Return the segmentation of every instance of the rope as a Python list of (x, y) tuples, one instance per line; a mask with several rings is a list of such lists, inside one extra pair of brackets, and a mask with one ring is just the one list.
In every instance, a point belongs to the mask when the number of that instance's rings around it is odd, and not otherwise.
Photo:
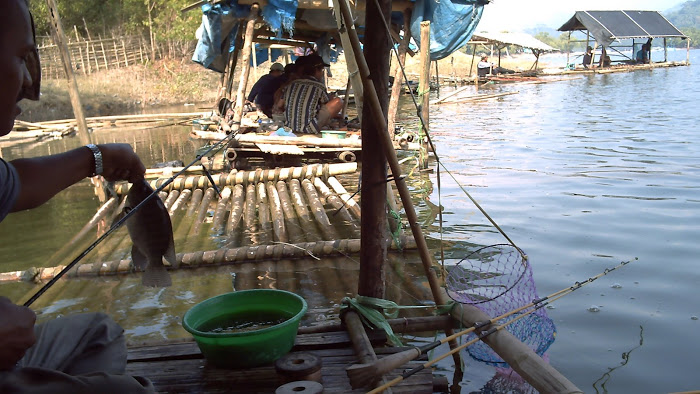
[[(401, 306), (392, 301), (383, 299), (363, 296), (357, 296), (353, 298), (346, 297), (342, 299), (340, 309), (341, 313), (349, 308), (355, 310), (360, 316), (364, 323), (370, 326), (384, 330), (390, 343), (394, 346), (403, 346), (402, 342), (394, 332), (386, 318), (392, 319), (398, 317), (399, 311), (406, 309), (416, 309), (435, 308), (435, 305), (417, 305)], [(439, 310), (444, 314), (451, 310), (453, 303), (446, 305), (438, 306)]]

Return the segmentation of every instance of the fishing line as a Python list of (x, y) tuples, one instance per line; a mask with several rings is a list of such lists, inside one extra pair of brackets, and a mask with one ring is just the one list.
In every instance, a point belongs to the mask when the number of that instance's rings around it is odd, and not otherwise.
[(56, 275), (35, 294), (27, 301), (23, 305), (28, 308), (31, 305), (52, 286), (109, 235), (122, 226), (125, 221), (134, 214), (148, 201), (155, 196), (171, 183), (179, 176), (183, 174), (188, 168), (200, 161), (202, 157), (208, 154), (214, 150), (220, 145), (219, 150), (223, 148), (223, 144), (230, 138), (234, 137), (238, 132), (232, 132), (225, 137), (214, 144), (208, 149), (196, 157), (193, 161), (167, 180), (142, 201), (130, 210), (119, 220), (115, 223), (102, 235)]

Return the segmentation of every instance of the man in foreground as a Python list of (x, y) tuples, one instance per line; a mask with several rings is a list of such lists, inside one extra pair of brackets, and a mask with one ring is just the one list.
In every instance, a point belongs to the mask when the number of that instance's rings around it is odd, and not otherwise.
[[(126, 364), (126, 347), (122, 328), (104, 313), (89, 313), (63, 317), (35, 326), (36, 315), (31, 309), (16, 305), (4, 297), (0, 297), (0, 393), (153, 393), (153, 387), (149, 381), (143, 378), (124, 375)], [(60, 154), (42, 157), (17, 159), (9, 162), (0, 159), (0, 221), (9, 213), (39, 206), (61, 191), (87, 177), (102, 174), (108, 181), (123, 180), (135, 181), (143, 178), (146, 168), (128, 144), (106, 144), (83, 147)], [(3, 0), (0, 12), (0, 130), (0, 135), (6, 135), (12, 130), (15, 118), (22, 111), (17, 104), (24, 98), (38, 100), (40, 84), (40, 67), (33, 31), (33, 25), (26, 0)]]

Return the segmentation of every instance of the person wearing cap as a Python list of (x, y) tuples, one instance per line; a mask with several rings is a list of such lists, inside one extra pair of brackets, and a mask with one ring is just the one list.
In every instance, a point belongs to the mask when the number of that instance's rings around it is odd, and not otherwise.
[(281, 63), (276, 62), (271, 65), (269, 73), (261, 77), (253, 86), (248, 96), (247, 100), (255, 104), (257, 108), (267, 116), (271, 118), (272, 116), (272, 109), (274, 102), (274, 93), (283, 82), (278, 78), (283, 75), (284, 67)]
[(338, 97), (332, 97), (328, 94), (325, 86), (321, 81), (325, 67), (329, 67), (318, 54), (311, 54), (297, 60), (297, 66), (300, 77), (289, 84), (284, 91), (285, 117), (285, 125), (295, 133), (319, 134), (322, 127), (328, 125), (333, 118), (338, 116), (343, 106), (343, 101)]
[[(148, 379), (125, 375), (127, 350), (122, 327), (104, 313), (90, 313), (72, 314), (35, 325), (36, 313), (27, 307), (17, 305), (5, 297), (0, 297), (0, 393), (150, 393), (155, 391)], [(10, 213), (39, 206), (61, 191), (89, 176), (101, 175), (109, 181), (124, 180), (135, 182), (143, 179), (145, 172), (144, 166), (129, 144), (92, 144), (66, 152), (47, 156), (16, 159), (8, 162), (0, 159), (0, 221)], [(22, 99), (38, 100), (40, 88), (40, 64), (34, 36), (33, 23), (26, 0), (4, 0), (0, 22), (0, 136), (11, 132), (16, 118), (22, 112), (19, 103)]]

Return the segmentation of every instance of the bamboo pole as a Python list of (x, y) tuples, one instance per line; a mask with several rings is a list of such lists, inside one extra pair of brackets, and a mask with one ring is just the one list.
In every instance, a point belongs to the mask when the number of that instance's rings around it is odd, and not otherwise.
[(348, 32), (353, 31), (356, 36), (356, 30), (353, 22), (343, 20), (339, 2), (345, 2), (347, 6), (347, 0), (333, 1), (334, 13), (336, 20), (337, 26), (345, 56), (349, 79), (352, 81), (351, 83), (355, 100), (355, 106), (358, 116), (362, 121), (363, 103), (364, 99), (363, 86), (356, 57), (360, 53), (355, 53), (356, 50), (353, 46)]
[(180, 194), (178, 198), (172, 206), (169, 212), (171, 216), (172, 216), (175, 211), (182, 209), (182, 208), (187, 202), (192, 195), (192, 190), (188, 189), (184, 189)]
[(277, 190), (272, 182), (267, 182), (266, 185), (268, 198), (273, 226), (274, 240), (280, 242), (288, 242), (289, 238), (287, 234), (281, 200)]
[(238, 228), (242, 219), (243, 215), (244, 202), (245, 192), (244, 186), (239, 184), (234, 186), (233, 192), (232, 203), (232, 207), (230, 215), (226, 227), (226, 233), (230, 235)]
[[(408, 188), (402, 175), (401, 169), (392, 144), (392, 139), (386, 128), (386, 119), (381, 109), (381, 105), (374, 86), (369, 79), (369, 70), (363, 58), (358, 56), (358, 62), (365, 89), (369, 92), (367, 96), (369, 100), (373, 115), (378, 120), (377, 124), (385, 126), (379, 132), (380, 141), (393, 175), (413, 236), (416, 241), (421, 258), (422, 265), (434, 299), (437, 305), (446, 305), (446, 299), (438, 282), (435, 272), (432, 268), (432, 257), (422, 233)], [(343, 16), (347, 23), (351, 23), (352, 17), (348, 6), (340, 1)], [(353, 48), (359, 50), (360, 44), (359, 39), (356, 34), (351, 34)], [(456, 343), (451, 341), (449, 346), (456, 347)], [(451, 330), (447, 330), (445, 334), (452, 335)]]
[(298, 179), (293, 179), (288, 182), (289, 186), (292, 203), (302, 228), (304, 229), (307, 235), (307, 239), (320, 239), (321, 235), (316, 224), (312, 219), (306, 205), (305, 200), (301, 191), (301, 185)]
[(361, 211), (360, 207), (357, 203), (338, 180), (334, 177), (329, 177), (328, 180), (329, 185), (333, 188), (334, 192), (338, 194), (342, 199), (347, 208), (357, 219), (361, 219)]
[(83, 145), (89, 144), (91, 141), (88, 130), (75, 76), (73, 72), (73, 67), (66, 43), (65, 36), (58, 11), (56, 0), (47, 0), (51, 29), (53, 40), (58, 49), (67, 79), (70, 99), (77, 122), (80, 140)]
[(224, 230), (225, 226), (224, 222), (226, 218), (226, 214), (230, 199), (231, 199), (232, 191), (231, 187), (225, 187), (221, 192), (221, 196), (217, 204), (217, 206), (212, 222), (212, 229), (215, 231), (219, 231)]
[(398, 54), (397, 65), (394, 76), (388, 112), (388, 128), (389, 132), (394, 132), (395, 128), (395, 121), (398, 109), (399, 98), (403, 87), (403, 71), (402, 67), (405, 63), (406, 54), (410, 40), (411, 35), (410, 30), (411, 9), (406, 9), (403, 14), (404, 20), (404, 35), (398, 49)]
[(351, 237), (355, 238), (360, 236), (360, 228), (357, 224), (354, 219), (346, 208), (340, 197), (330, 191), (329, 187), (319, 178), (314, 178), (314, 185), (326, 201), (326, 204), (334, 208), (332, 216), (338, 216), (344, 227)]
[(303, 188), (310, 206), (311, 207), (311, 211), (322, 233), (325, 240), (337, 239), (338, 236), (327, 215), (312, 182), (304, 178), (301, 183), (302, 188)]
[(423, 142), (428, 132), (429, 124), (429, 112), (430, 72), (430, 21), (424, 21), (420, 25), (421, 38), (420, 66), (419, 95), (422, 99), (421, 110), (421, 116), (423, 121), (421, 123), (421, 130), (419, 136), (419, 142), (421, 143), (420, 156), (420, 169), (426, 169), (428, 166), (427, 147), (425, 150)]
[(208, 188), (204, 193), (204, 195), (199, 206), (198, 212), (192, 228), (189, 233), (190, 236), (194, 236), (199, 234), (200, 229), (208, 210), (209, 205), (215, 194), (214, 188)]
[(244, 222), (246, 230), (244, 244), (258, 244), (258, 229), (256, 217), (255, 188), (254, 184), (248, 184), (246, 187), (244, 214)]
[(233, 119), (233, 130), (236, 131), (240, 128), (240, 124), (242, 117), (245, 100), (245, 93), (248, 81), (250, 69), (249, 63), (252, 49), (253, 35), (255, 22), (257, 19), (259, 11), (259, 5), (256, 3), (251, 6), (251, 10), (246, 22), (246, 28), (244, 38), (244, 43), (242, 49), (241, 67), (239, 84), (237, 90)]
[(164, 202), (164, 205), (166, 209), (170, 211), (170, 210), (179, 196), (180, 192), (180, 191), (176, 190), (172, 190), (167, 196)]
[[(316, 176), (348, 174), (356, 172), (357, 167), (357, 163), (336, 163), (332, 164), (318, 164), (301, 167), (278, 168), (278, 169), (254, 171), (239, 171), (235, 173), (225, 173), (212, 175), (212, 177), (219, 188), (241, 184), (253, 183), (260, 181), (270, 181), (309, 178)], [(207, 177), (203, 175), (201, 176), (192, 176), (178, 177), (162, 190), (205, 188), (212, 185)], [(115, 185), (115, 191), (120, 195), (128, 193), (130, 187), (130, 183), (120, 183)], [(168, 178), (160, 178), (148, 182), (154, 189), (160, 187)]]
[(296, 215), (289, 193), (287, 185), (284, 181), (280, 181), (276, 182), (277, 194), (279, 197), (284, 217), (285, 226), (290, 242), (295, 243), (303, 242), (305, 239), (303, 232)]
[(260, 239), (258, 243), (263, 244), (267, 244), (273, 241), (272, 232), (272, 223), (266, 188), (264, 182), (260, 182), (255, 185), (258, 209), (258, 218), (260, 225), (260, 232), (259, 230)]

